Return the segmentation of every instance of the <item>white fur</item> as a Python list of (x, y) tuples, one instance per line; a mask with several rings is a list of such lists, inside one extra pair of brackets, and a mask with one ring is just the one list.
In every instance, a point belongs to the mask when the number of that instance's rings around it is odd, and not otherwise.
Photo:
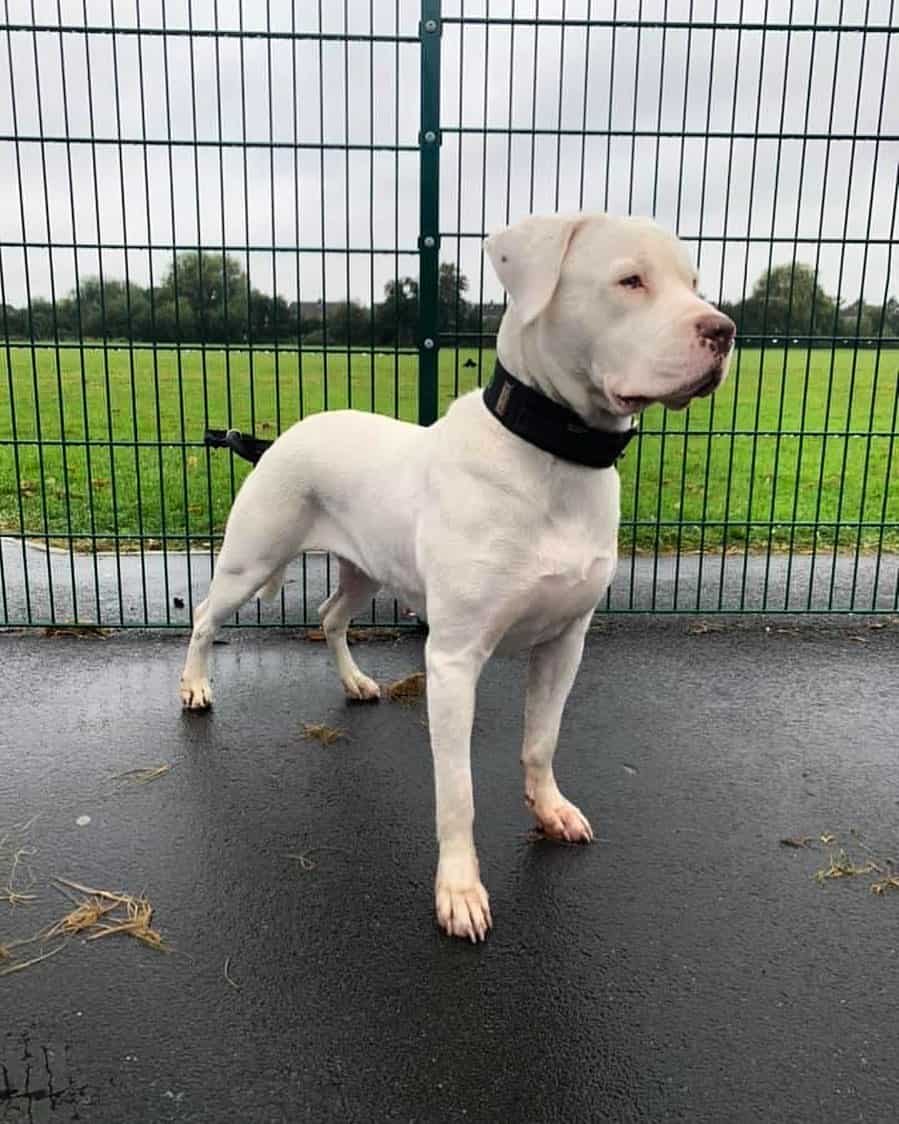
[[(481, 940), (492, 923), (474, 844), (470, 748), (476, 684), (485, 661), (496, 651), (530, 650), (522, 759), (527, 803), (546, 834), (573, 842), (593, 839), (589, 821), (559, 791), (551, 769), (562, 712), (578, 667), (590, 618), (616, 570), (620, 480), (615, 469), (595, 470), (557, 459), (511, 434), (490, 414), (477, 390), (457, 400), (442, 419), (428, 429), (353, 410), (318, 414), (293, 426), (267, 451), (236, 497), (208, 597), (198, 608), (180, 689), (184, 707), (203, 708), (211, 704), (207, 667), (214, 631), (258, 589), (272, 596), (285, 566), (304, 549), (326, 549), (341, 558), (338, 588), (320, 609), (326, 638), (349, 697), (377, 698), (378, 686), (357, 668), (345, 640), (348, 623), (384, 585), (429, 623), (426, 657), (429, 718), (435, 773), (439, 861), (435, 880), (438, 921), (449, 934)], [(586, 215), (531, 217), (489, 238), (485, 248), (512, 301), (498, 333), (498, 354), (507, 369), (601, 430), (627, 428), (633, 412), (658, 399), (675, 408), (714, 388), (726, 372), (730, 344), (708, 339), (709, 331), (732, 332), (732, 324), (694, 293), (695, 273), (681, 243), (647, 220)], [(620, 282), (639, 274), (640, 287)]]

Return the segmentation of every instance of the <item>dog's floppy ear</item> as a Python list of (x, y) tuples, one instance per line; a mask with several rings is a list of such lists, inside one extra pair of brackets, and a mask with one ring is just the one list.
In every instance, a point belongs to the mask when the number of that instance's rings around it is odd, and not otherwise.
[(483, 245), (499, 279), (509, 295), (523, 324), (528, 324), (536, 318), (550, 302), (558, 284), (562, 264), (574, 233), (588, 216), (578, 215), (531, 216), (489, 237)]

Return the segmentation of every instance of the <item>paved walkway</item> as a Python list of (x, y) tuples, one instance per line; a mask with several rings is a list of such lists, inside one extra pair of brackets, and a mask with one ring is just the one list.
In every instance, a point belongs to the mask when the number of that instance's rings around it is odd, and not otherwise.
[[(184, 637), (128, 633), (102, 640), (0, 635), (0, 827), (39, 816), (22, 837), (39, 901), (13, 909), (0, 900), (0, 942), (32, 933), (71, 906), (47, 885), (54, 874), (97, 887), (148, 893), (159, 929), (178, 952), (167, 957), (121, 936), (72, 943), (52, 959), (0, 980), (0, 1121), (92, 1122), (444, 1122), (789, 1121), (795, 1124), (893, 1121), (899, 1101), (899, 1023), (896, 1018), (899, 893), (871, 894), (872, 875), (816, 884), (830, 847), (783, 847), (781, 838), (834, 835), (858, 863), (899, 853), (896, 753), (899, 712), (899, 628), (884, 621), (786, 627), (752, 621), (720, 631), (696, 631), (695, 621), (612, 621), (591, 638), (564, 725), (558, 768), (561, 785), (590, 815), (600, 841), (588, 849), (529, 842), (516, 759), (521, 727), (523, 664), (494, 660), (481, 681), (474, 745), (478, 841), (497, 928), (483, 947), (449, 941), (436, 931), (430, 910), (434, 862), (432, 778), (422, 704), (346, 707), (321, 646), (286, 634), (233, 633), (215, 649), (217, 708), (207, 716), (181, 715), (175, 695)], [(359, 647), (365, 668), (385, 681), (422, 666), (421, 641)], [(348, 737), (328, 747), (301, 739), (304, 721), (344, 726)], [(115, 781), (118, 773), (167, 762), (175, 768), (150, 784)]]
[[(853, 556), (826, 552), (816, 555), (749, 555), (676, 555), (622, 557), (613, 585), (610, 604), (613, 609), (730, 611), (749, 610), (826, 611), (829, 606), (842, 611), (899, 610), (899, 554)], [(6, 597), (0, 597), (0, 623), (19, 624), (31, 619), (72, 621), (75, 607), (80, 621), (116, 625), (189, 623), (191, 598), (194, 603), (204, 598), (210, 575), (209, 553), (133, 555), (69, 555), (67, 551), (44, 550), (7, 537), (0, 540), (0, 557)], [(317, 554), (289, 569), (283, 609), (287, 623), (317, 622), (317, 606), (325, 599), (330, 567), (325, 556)], [(282, 607), (279, 602), (272, 607), (251, 605), (243, 614), (243, 621), (281, 620)], [(380, 596), (376, 609), (378, 621), (394, 621), (393, 598)]]

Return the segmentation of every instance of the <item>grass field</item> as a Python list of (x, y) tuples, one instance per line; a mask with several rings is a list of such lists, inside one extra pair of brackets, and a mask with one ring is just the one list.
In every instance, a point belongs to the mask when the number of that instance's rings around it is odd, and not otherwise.
[[(86, 543), (120, 536), (123, 550), (166, 541), (175, 550), (186, 535), (203, 540), (222, 530), (234, 490), (250, 467), (224, 451), (202, 447), (204, 428), (232, 426), (272, 437), (303, 414), (349, 405), (415, 421), (417, 414), (416, 355), (346, 354), (247, 352), (103, 349), (86, 345), (83, 361), (77, 348), (38, 347), (10, 349), (12, 371), (0, 347), (0, 530)], [(621, 463), (623, 490), (622, 547), (652, 548), (833, 546), (899, 546), (899, 520), (899, 448), (893, 449), (897, 419), (899, 351), (805, 350), (740, 350), (723, 390), (678, 415), (654, 408), (643, 417), (640, 436)], [(479, 370), (463, 367), (473, 357), (486, 381), (492, 371), (492, 353), (444, 351), (441, 355), (441, 408), (456, 394), (477, 386)]]

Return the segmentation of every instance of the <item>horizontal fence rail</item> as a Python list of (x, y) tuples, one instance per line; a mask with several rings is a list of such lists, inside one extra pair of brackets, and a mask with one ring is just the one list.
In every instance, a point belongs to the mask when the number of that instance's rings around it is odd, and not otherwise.
[[(899, 613), (899, 315), (894, 264), (899, 158), (896, 0), (853, 5), (793, 0), (750, 6), (738, 0), (274, 0), (261, 4), (192, 0), (83, 5), (5, 0), (0, 8), (0, 439), (0, 626), (185, 627), (209, 580), (229, 507), (250, 466), (203, 442), (206, 429), (240, 428), (267, 440), (315, 411), (350, 406), (428, 425), (457, 397), (489, 381), (505, 298), (481, 251), (485, 236), (529, 213), (586, 210), (652, 215), (683, 238), (699, 267), (702, 294), (733, 316), (739, 332), (728, 382), (684, 414), (650, 408), (623, 462), (619, 572), (600, 612)], [(234, 624), (313, 626), (336, 569), (333, 558), (311, 551), (291, 567), (279, 604), (244, 606)], [(414, 621), (386, 590), (362, 623), (401, 627)]]

